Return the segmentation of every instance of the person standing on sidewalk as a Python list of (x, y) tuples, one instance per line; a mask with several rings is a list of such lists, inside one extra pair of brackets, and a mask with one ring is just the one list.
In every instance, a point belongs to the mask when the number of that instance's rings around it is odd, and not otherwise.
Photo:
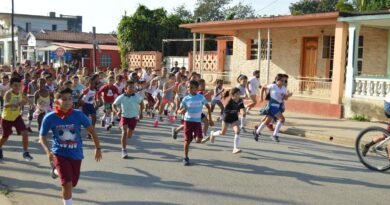
[[(92, 137), (92, 139), (95, 145), (95, 160), (99, 162), (102, 158), (101, 148), (99, 140), (94, 128), (87, 116), (80, 111), (73, 108), (72, 90), (68, 88), (60, 88), (55, 95), (55, 102), (54, 111), (45, 116), (42, 123), (42, 128), (40, 131), (40, 142), (49, 159), (50, 164), (53, 166), (52, 171), (56, 170), (58, 174), (62, 188), (63, 205), (72, 205), (72, 189), (77, 185), (80, 175), (81, 162), (84, 157), (83, 153), (81, 133), (81, 125), (85, 128)], [(53, 133), (53, 142), (50, 149), (47, 140), (47, 135), (51, 129)]]
[(278, 120), (276, 124), (275, 129), (272, 135), (271, 134), (271, 139), (276, 142), (279, 142), (279, 138), (278, 134), (280, 129), (282, 125), (285, 121), (285, 119), (282, 113), (282, 105), (284, 101), (289, 98), (292, 94), (287, 92), (287, 88), (285, 87), (285, 83), (287, 79), (286, 75), (282, 74), (278, 74), (276, 77), (275, 84), (266, 85), (262, 87), (261, 94), (260, 102), (264, 101), (263, 100), (263, 96), (267, 89), (270, 94), (270, 96), (267, 114), (264, 120), (257, 129), (253, 131), (254, 140), (258, 141), (259, 136), (261, 135), (261, 131), (275, 118)]

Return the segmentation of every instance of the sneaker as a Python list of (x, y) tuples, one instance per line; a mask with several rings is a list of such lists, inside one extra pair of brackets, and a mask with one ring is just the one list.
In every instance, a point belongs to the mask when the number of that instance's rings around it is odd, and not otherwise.
[(255, 141), (258, 141), (259, 140), (259, 136), (262, 134), (257, 134), (256, 130), (258, 129), (254, 129), (252, 133)]
[(25, 161), (29, 161), (33, 160), (33, 157), (31, 156), (29, 152), (24, 152), (23, 154), (23, 158)]
[(279, 143), (280, 141), (278, 136), (276, 135), (271, 135), (271, 137), (270, 138), (275, 142)]
[(246, 131), (245, 127), (240, 127), (240, 131), (241, 129), (243, 133), (246, 133)]
[(159, 120), (161, 122), (163, 122), (164, 121), (162, 117), (160, 117)]
[(241, 150), (237, 148), (233, 149), (232, 153), (235, 154), (237, 154), (241, 152)]
[(4, 159), (3, 158), (3, 151), (4, 150), (0, 149), (0, 160)]
[(207, 137), (203, 139), (202, 139), (201, 143), (203, 144), (209, 141), (210, 140), (210, 136)]
[(183, 165), (185, 166), (189, 166), (190, 164), (189, 158), (187, 157), (188, 158), (184, 158), (183, 161)]
[(101, 125), (104, 129), (105, 125), (105, 120), (103, 118), (101, 121)]
[(158, 127), (159, 121), (157, 120), (155, 120), (153, 124), (154, 127)]
[(112, 126), (110, 125), (108, 126), (107, 126), (106, 130), (109, 131), (111, 127), (112, 129)]
[(172, 137), (175, 141), (177, 138), (177, 132), (176, 132), (174, 127), (172, 127), (171, 130)]
[(362, 145), (362, 156), (365, 157), (366, 157), (367, 152), (368, 152), (370, 147), (368, 145), (367, 147), (367, 143), (366, 145)]
[(58, 173), (55, 167), (53, 166), (50, 172), (50, 176), (54, 179), (58, 178)]
[(128, 154), (127, 150), (122, 150), (122, 158), (124, 159), (128, 159)]
[(266, 126), (270, 131), (274, 131), (274, 129), (273, 124), (269, 124)]
[(211, 131), (210, 134), (210, 141), (213, 145), (215, 141), (215, 136), (213, 136), (214, 132), (215, 131)]
[(32, 127), (28, 127), (27, 129), (29, 133), (33, 133), (32, 129), (30, 128)]

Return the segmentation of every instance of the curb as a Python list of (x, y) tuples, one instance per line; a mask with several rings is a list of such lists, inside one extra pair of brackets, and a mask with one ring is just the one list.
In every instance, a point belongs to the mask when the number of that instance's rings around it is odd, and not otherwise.
[[(305, 138), (311, 140), (317, 141), (340, 146), (349, 147), (354, 147), (355, 141), (355, 139), (338, 136), (326, 135), (318, 133), (307, 131), (309, 130), (301, 129), (293, 126), (289, 126), (287, 125), (279, 131), (281, 132), (281, 133), (295, 136)], [(246, 127), (252, 129), (256, 126), (258, 125), (258, 123), (250, 122), (248, 122)]]

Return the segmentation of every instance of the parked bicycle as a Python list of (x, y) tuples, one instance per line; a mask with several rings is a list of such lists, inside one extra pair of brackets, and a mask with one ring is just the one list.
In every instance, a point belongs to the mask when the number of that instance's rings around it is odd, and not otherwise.
[(387, 129), (380, 127), (375, 126), (373, 127), (369, 127), (361, 131), (358, 135), (355, 142), (355, 148), (360, 161), (363, 165), (372, 170), (379, 171), (383, 172), (390, 169), (390, 158), (389, 154), (390, 150), (390, 133)]

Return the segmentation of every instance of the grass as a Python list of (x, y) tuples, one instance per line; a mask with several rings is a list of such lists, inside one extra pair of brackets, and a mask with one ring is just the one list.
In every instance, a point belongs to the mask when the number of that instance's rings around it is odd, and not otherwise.
[(354, 114), (352, 118), (350, 118), (350, 120), (364, 122), (370, 121), (367, 116), (358, 114)]
[(1, 183), (1, 180), (0, 183), (0, 194), (7, 196), (10, 192), (7, 186)]

